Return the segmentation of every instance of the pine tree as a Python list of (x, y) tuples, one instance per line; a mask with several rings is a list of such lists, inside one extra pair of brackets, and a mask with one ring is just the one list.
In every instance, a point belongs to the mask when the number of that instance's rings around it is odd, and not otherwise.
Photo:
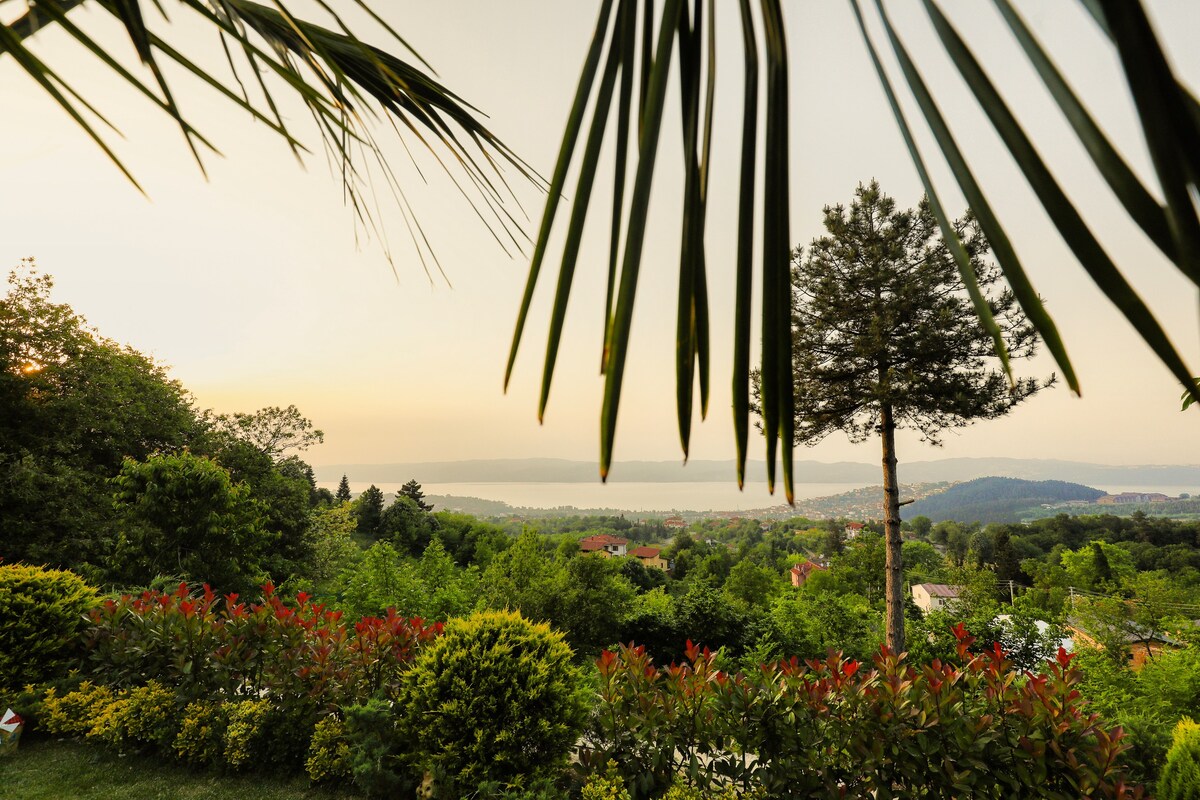
[[(895, 430), (899, 427), (918, 430), (923, 439), (937, 445), (940, 431), (967, 425), (973, 420), (999, 417), (1049, 383), (1026, 378), (1011, 384), (995, 362), (993, 341), (978, 321), (951, 253), (946, 246), (926, 199), (914, 210), (899, 211), (874, 181), (859, 187), (849, 209), (840, 205), (824, 208), (826, 234), (792, 255), (793, 356), (797, 441), (812, 445), (834, 431), (844, 431), (854, 443), (876, 435), (881, 436), (886, 544), (887, 645), (896, 653), (904, 650), (901, 544)], [(955, 223), (979, 285), (1003, 333), (1011, 360), (1032, 356), (1038, 340), (1009, 292), (999, 290), (999, 270), (983, 259), (989, 247), (971, 214)]]
[(345, 473), (340, 480), (335, 496), (335, 499), (339, 504), (349, 502), (352, 498), (347, 476)]
[(407, 497), (412, 500), (422, 511), (429, 512), (433, 510), (433, 505), (425, 503), (425, 496), (422, 490), (421, 484), (414, 479), (412, 479), (404, 484), (399, 493), (402, 496)]

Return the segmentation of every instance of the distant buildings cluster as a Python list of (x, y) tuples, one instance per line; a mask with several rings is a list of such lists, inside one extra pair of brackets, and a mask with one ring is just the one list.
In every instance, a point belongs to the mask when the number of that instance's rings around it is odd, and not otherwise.
[(624, 557), (628, 556), (636, 558), (646, 567), (665, 571), (669, 571), (670, 565), (661, 555), (661, 548), (649, 546), (640, 546), (632, 549), (628, 548), (629, 540), (624, 538), (605, 534), (599, 534), (580, 539), (580, 552), (587, 553), (595, 553), (607, 558)]

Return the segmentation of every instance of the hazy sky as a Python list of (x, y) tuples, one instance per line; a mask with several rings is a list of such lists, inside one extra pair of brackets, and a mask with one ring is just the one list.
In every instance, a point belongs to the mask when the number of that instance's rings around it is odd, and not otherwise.
[[(186, 75), (175, 75), (185, 113), (226, 155), (206, 159), (210, 180), (205, 182), (166, 115), (106, 76), (96, 62), (49, 29), (36, 35), (37, 50), (119, 125), (127, 139), (112, 139), (151, 197), (147, 201), (7, 57), (0, 57), (0, 90), (7, 110), (0, 134), (0, 263), (31, 255), (57, 280), (56, 293), (105, 333), (165, 361), (201, 404), (224, 412), (295, 403), (326, 432), (326, 444), (308, 453), (313, 464), (542, 456), (596, 459), (601, 382), (596, 370), (600, 349), (607, 219), (597, 213), (589, 230), (546, 425), (534, 417), (554, 271), (537, 297), (512, 389), (500, 392), (504, 363), (526, 271), (525, 257), (507, 258), (449, 183), (420, 156), (429, 185), (422, 183), (388, 130), (379, 134), (454, 287), (426, 278), (394, 209), (384, 224), (396, 260), (394, 273), (379, 243), (355, 226), (304, 110), (290, 101), (283, 109), (315, 153), (301, 170), (278, 138)], [(1084, 386), (1081, 400), (1060, 386), (1003, 418), (948, 435), (940, 450), (901, 436), (901, 462), (953, 456), (1043, 457), (1115, 463), (1196, 463), (1200, 416), (1178, 412), (1179, 387), (1087, 280), (1049, 224), (1004, 150), (951, 71), (916, 1), (889, 3), (1061, 329)], [(542, 174), (549, 176), (598, 3), (555, 0), (389, 2), (375, 4), (455, 90), (490, 116), (490, 127)], [(849, 201), (857, 182), (874, 178), (905, 207), (916, 203), (921, 190), (844, 1), (785, 3), (792, 58), (792, 240), (802, 244), (818, 234), (823, 204)], [(1197, 295), (1127, 222), (1078, 147), (991, 5), (983, 0), (955, 0), (952, 15), (1104, 242), (1165, 324), (1193, 369), (1198, 369)], [(633, 334), (634, 342), (617, 438), (616, 460), (678, 458), (672, 363), (680, 178), (676, 105), (670, 105)], [(728, 458), (733, 451), (728, 394), (737, 147), (740, 135), (739, 27), (734, 17), (719, 17), (721, 66), (707, 243), (714, 326), (713, 394), (708, 421), (694, 428), (693, 458)], [(1152, 177), (1128, 97), (1107, 42), (1074, 1), (1040, 0), (1018, 4), (1077, 89), (1142, 176)], [(1188, 42), (1200, 19), (1200, 3), (1160, 1), (1149, 4), (1182, 77), (1200, 84), (1200, 54)], [(190, 53), (217, 68), (223, 57), (211, 33), (178, 8), (171, 25), (157, 25)], [(797, 455), (825, 460), (877, 461), (879, 447), (834, 437)], [(512, 176), (532, 237), (544, 198)], [(72, 16), (89, 30), (114, 42), (107, 16), (84, 8)], [(953, 209), (964, 205), (939, 166), (934, 176)], [(1045, 358), (1027, 369), (1043, 375), (1053, 368)], [(602, 188), (593, 207), (606, 207)]]

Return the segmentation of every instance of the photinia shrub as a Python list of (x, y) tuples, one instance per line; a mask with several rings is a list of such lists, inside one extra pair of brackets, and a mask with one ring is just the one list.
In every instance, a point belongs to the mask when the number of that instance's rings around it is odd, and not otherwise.
[(659, 797), (674, 781), (706, 796), (732, 791), (742, 795), (919, 798), (996, 797), (1068, 798), (1121, 798), (1142, 796), (1142, 788), (1128, 786), (1121, 756), (1125, 749), (1121, 728), (1109, 729), (1096, 715), (1088, 713), (1076, 687), (1081, 677), (1063, 650), (1037, 675), (1015, 670), (998, 646), (979, 654), (969, 650), (974, 641), (961, 626), (956, 628), (957, 664), (934, 661), (916, 668), (883, 648), (870, 666), (834, 654), (822, 661), (785, 661), (735, 676), (714, 668), (714, 653), (688, 645), (686, 662), (657, 668), (642, 648), (630, 646), (602, 654), (599, 663), (601, 701), (592, 716), (580, 761), (596, 770), (611, 760), (617, 763), (634, 798)]
[(183, 582), (173, 593), (150, 591), (106, 601), (91, 613), (92, 626), (85, 637), (92, 673), (116, 686), (137, 686), (156, 679), (188, 698), (225, 697), (269, 697), (274, 706), (298, 706), (316, 712), (367, 700), (376, 693), (394, 694), (406, 669), (420, 646), (439, 635), (441, 624), (426, 626), (421, 619), (405, 619), (390, 611), (382, 618), (365, 618), (350, 626), (338, 611), (332, 611), (301, 593), (290, 604), (277, 596), (271, 583), (264, 586), (262, 602), (246, 604), (236, 593), (217, 597), (207, 585), (194, 595)]

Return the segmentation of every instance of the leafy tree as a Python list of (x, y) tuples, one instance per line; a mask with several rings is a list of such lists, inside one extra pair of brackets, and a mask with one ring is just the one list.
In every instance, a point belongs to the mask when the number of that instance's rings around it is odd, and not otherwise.
[(425, 502), (425, 496), (422, 490), (421, 484), (414, 479), (411, 479), (402, 486), (399, 495), (410, 499), (421, 510), (425, 512), (431, 512), (434, 506)]
[(0, 530), (0, 557), (78, 569), (100, 582), (108, 578), (103, 564), (110, 558), (117, 535), (117, 522), (108, 481), (120, 471), (125, 457), (143, 460), (153, 453), (174, 451), (192, 441), (198, 426), (189, 395), (154, 360), (102, 336), (68, 305), (51, 302), (52, 278), (39, 273), (30, 259), (8, 275), (8, 293), (0, 299)]
[(357, 522), (349, 505), (342, 504), (318, 509), (311, 511), (310, 523), (306, 532), (306, 548), (310, 558), (303, 571), (303, 576), (316, 585), (321, 585), (333, 580), (342, 570), (348, 567), (359, 553), (359, 549), (352, 539), (357, 527)]
[(946, 565), (945, 559), (932, 545), (925, 541), (905, 541), (902, 545), (902, 561), (904, 565), (906, 581), (910, 583), (933, 582), (941, 583)]
[(392, 607), (402, 614), (417, 614), (425, 599), (425, 587), (415, 566), (403, 558), (389, 542), (377, 542), (364, 552), (360, 561), (343, 572), (339, 579), (339, 605), (353, 616), (383, 615), (387, 608)]
[[(964, 426), (975, 420), (999, 417), (1046, 385), (1027, 378), (1010, 384), (995, 361), (995, 342), (977, 319), (954, 256), (940, 237), (938, 223), (926, 199), (914, 210), (900, 211), (875, 182), (857, 187), (852, 205), (824, 208), (826, 235), (813, 241), (806, 252), (798, 248), (792, 258), (792, 322), (796, 441), (812, 445), (837, 430), (857, 442), (878, 434), (882, 445), (884, 514), (887, 549), (887, 642), (896, 653), (904, 650), (902, 572), (898, 481), (894, 434), (897, 427), (912, 428), (935, 445), (942, 430)], [(1033, 355), (1037, 339), (1009, 291), (999, 290), (999, 270), (984, 259), (989, 246), (971, 214), (954, 224), (973, 277), (998, 324), (1010, 360)]]
[(724, 585), (724, 592), (732, 598), (749, 606), (765, 607), (776, 590), (783, 587), (779, 578), (773, 570), (760, 566), (748, 560), (742, 560), (732, 567)]
[(252, 413), (237, 412), (231, 415), (224, 414), (212, 416), (212, 424), (215, 429), (246, 443), (272, 460), (278, 460), (287, 450), (305, 450), (324, 441), (324, 432), (316, 428), (311, 421), (302, 415), (295, 405), (290, 405), (286, 408), (267, 407)]
[(621, 565), (617, 560), (591, 555), (584, 555), (570, 559), (559, 572), (551, 590), (553, 601), (547, 611), (551, 624), (564, 632), (567, 641), (579, 655), (595, 655), (603, 648), (616, 644), (620, 636), (622, 622), (631, 609), (636, 593), (629, 581), (621, 575)]
[(1061, 563), (1066, 572), (1071, 585), (1079, 589), (1105, 592), (1114, 590), (1122, 580), (1133, 576), (1135, 569), (1131, 555), (1124, 549), (1104, 541), (1094, 540), (1088, 545), (1077, 550), (1067, 550), (1061, 553)]
[(384, 500), (382, 491), (372, 484), (369, 488), (362, 493), (356, 502), (357, 530), (359, 534), (373, 539), (378, 538), (381, 528)]
[(928, 538), (932, 526), (932, 521), (928, 516), (922, 515), (918, 515), (910, 520), (908, 523), (914, 534), (919, 538)]
[(143, 585), (158, 575), (175, 576), (197, 582), (205, 582), (222, 591), (244, 592), (253, 588), (263, 576), (264, 558), (269, 545), (268, 536), (260, 526), (259, 508), (245, 484), (233, 484), (227, 471), (210, 459), (185, 452), (175, 455), (154, 455), (142, 463), (128, 458), (115, 482), (115, 501), (122, 515), (123, 531), (114, 558), (124, 578)]
[[(390, 506), (381, 513), (375, 527), (375, 536), (393, 542), (401, 551), (415, 556), (423, 552), (434, 537), (437, 522), (428, 512), (424, 511), (409, 497), (399, 494)], [(382, 493), (378, 500), (382, 504)]]
[(338, 486), (335, 496), (336, 503), (349, 503), (352, 499), (352, 495), (350, 489), (347, 475), (343, 474)]
[(559, 574), (563, 566), (549, 558), (538, 535), (528, 529), (519, 536), (514, 544), (495, 557), (482, 576), (481, 587), (482, 602), (488, 608), (520, 610), (525, 617), (537, 621), (552, 620), (556, 586), (560, 584)]

